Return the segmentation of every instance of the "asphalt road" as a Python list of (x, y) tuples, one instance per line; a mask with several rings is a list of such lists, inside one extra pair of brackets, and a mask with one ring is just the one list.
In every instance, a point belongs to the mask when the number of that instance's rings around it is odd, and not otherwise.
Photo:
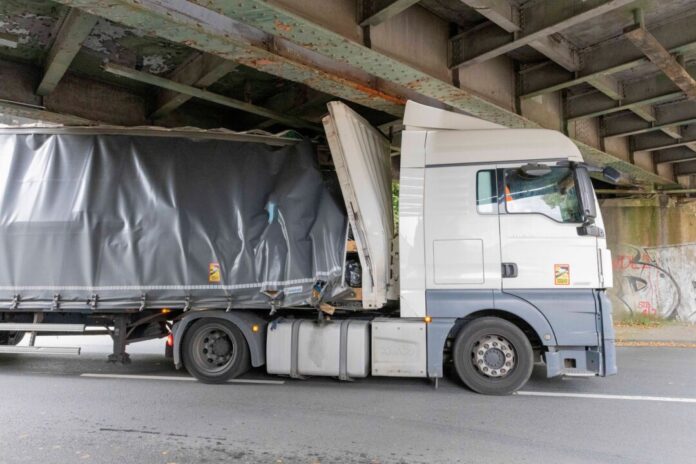
[[(159, 355), (162, 345), (145, 345), (133, 350), (131, 366), (116, 366), (105, 363), (105, 345), (89, 345), (81, 357), (65, 357), (0, 355), (0, 463), (237, 463), (413, 463), (498, 462), (619, 463), (696, 462), (696, 349), (653, 348), (619, 348), (620, 376), (607, 379), (546, 379), (538, 368), (523, 394), (507, 397), (486, 397), (469, 392), (452, 379), (445, 379), (436, 391), (426, 380), (375, 378), (346, 383), (324, 378), (284, 381), (256, 371), (246, 375), (246, 380), (271, 380), (279, 383), (242, 383), (212, 386), (191, 381)], [(83, 374), (114, 375), (125, 378), (96, 377)], [(153, 379), (129, 376), (158, 376)]]

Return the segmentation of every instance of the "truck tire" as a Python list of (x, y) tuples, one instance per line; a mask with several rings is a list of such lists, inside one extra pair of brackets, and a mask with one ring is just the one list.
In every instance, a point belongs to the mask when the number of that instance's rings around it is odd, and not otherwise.
[(533, 366), (533, 351), (529, 340), (521, 330), (511, 322), (495, 317), (484, 317), (474, 320), (463, 327), (456, 338), (453, 349), (454, 364), (457, 374), (466, 386), (476, 392), (488, 395), (508, 395), (521, 388), (530, 378)]
[(0, 345), (17, 345), (21, 342), (25, 335), (25, 332), (0, 332)]
[(250, 355), (248, 345), (242, 332), (232, 323), (223, 319), (211, 318), (200, 318), (186, 332), (183, 339), (182, 354), (184, 366), (190, 374), (200, 381), (206, 383), (223, 383), (244, 373), (250, 368)]

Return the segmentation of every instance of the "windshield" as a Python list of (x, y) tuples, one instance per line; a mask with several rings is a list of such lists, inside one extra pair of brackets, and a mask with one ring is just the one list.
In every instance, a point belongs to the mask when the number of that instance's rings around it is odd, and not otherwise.
[(578, 198), (577, 189), (572, 169), (565, 167), (551, 167), (549, 173), (542, 176), (533, 176), (527, 175), (517, 168), (505, 169), (505, 196), (506, 212), (511, 213), (533, 213), (542, 214), (558, 222), (577, 223), (582, 222), (582, 212)]

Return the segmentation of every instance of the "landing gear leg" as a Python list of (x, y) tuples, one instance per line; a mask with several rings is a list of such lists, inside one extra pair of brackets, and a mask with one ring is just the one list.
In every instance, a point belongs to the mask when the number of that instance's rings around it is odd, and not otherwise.
[(129, 355), (126, 351), (127, 325), (128, 319), (128, 315), (114, 316), (114, 330), (111, 334), (113, 342), (113, 353), (108, 356), (108, 362), (123, 364), (130, 364), (131, 360)]

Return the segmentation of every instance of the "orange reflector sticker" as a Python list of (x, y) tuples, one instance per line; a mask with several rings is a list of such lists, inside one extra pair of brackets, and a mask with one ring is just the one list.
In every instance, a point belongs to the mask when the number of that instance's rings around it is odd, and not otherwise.
[(219, 263), (210, 263), (209, 266), (209, 275), (208, 279), (210, 283), (217, 283), (221, 282), (221, 272)]
[(570, 285), (570, 266), (567, 264), (554, 264), (554, 285)]

